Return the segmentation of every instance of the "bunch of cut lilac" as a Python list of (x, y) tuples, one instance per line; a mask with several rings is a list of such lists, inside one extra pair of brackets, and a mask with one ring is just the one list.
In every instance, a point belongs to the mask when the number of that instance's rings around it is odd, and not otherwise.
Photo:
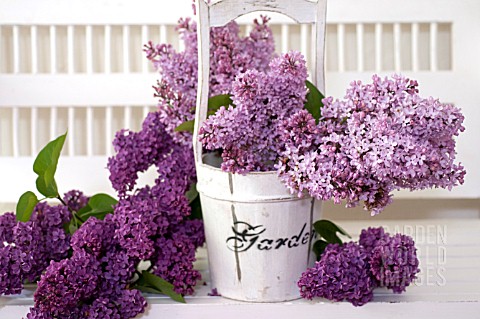
[[(177, 140), (185, 144), (191, 144), (191, 134), (187, 132), (174, 132), (175, 128), (184, 122), (194, 119), (196, 101), (198, 62), (196, 24), (189, 18), (180, 20), (177, 28), (180, 38), (184, 43), (185, 50), (177, 53), (171, 44), (162, 44), (154, 45), (150, 42), (145, 48), (146, 55), (161, 75), (161, 79), (155, 87), (155, 96), (159, 98), (159, 111), (162, 123), (166, 125), (166, 130)], [(272, 31), (267, 25), (268, 19), (263, 16), (260, 21), (255, 19), (253, 28), (248, 36), (244, 37), (239, 36), (239, 26), (234, 22), (229, 22), (226, 26), (212, 28), (210, 35), (210, 84), (209, 91), (212, 96), (220, 94), (231, 93), (232, 83), (237, 75), (245, 72), (250, 69), (265, 71), (274, 53), (274, 47)]]
[(391, 191), (403, 188), (415, 190), (433, 187), (451, 188), (464, 182), (465, 171), (462, 165), (454, 163), (456, 153), (454, 137), (464, 130), (462, 123), (464, 118), (459, 109), (450, 104), (443, 104), (431, 97), (423, 98), (419, 95), (417, 82), (395, 74), (392, 78), (373, 76), (373, 83), (363, 84), (359, 81), (351, 83), (344, 100), (335, 100), (331, 97), (325, 99), (321, 117), (318, 126), (310, 114), (303, 109), (282, 123), (282, 136), (285, 147), (276, 166), (281, 179), (291, 192), (302, 196), (306, 193), (321, 200), (333, 200), (338, 203), (345, 199), (349, 207), (355, 206), (362, 200), (365, 204), (365, 208), (374, 215), (382, 211), (391, 201)]
[[(50, 206), (46, 203), (39, 203), (35, 208), (29, 221), (25, 222), (18, 221), (13, 213), (6, 213), (0, 216), (0, 295), (20, 294), (22, 290), (24, 283), (37, 281), (42, 273), (47, 267), (51, 261), (57, 261), (67, 257), (70, 247), (70, 235), (65, 232), (64, 225), (68, 223), (72, 216), (67, 206)], [(65, 194), (65, 201), (72, 203), (71, 194), (77, 192), (73, 191)], [(76, 201), (77, 205), (83, 205), (86, 201)]]
[[(114, 146), (117, 154), (109, 160), (110, 179), (120, 199), (114, 208), (114, 213), (106, 216), (103, 221), (91, 216), (74, 234), (71, 240), (72, 253), (70, 257), (50, 264), (42, 276), (35, 294), (35, 305), (26, 318), (132, 318), (145, 310), (146, 302), (140, 291), (145, 288), (139, 280), (142, 275), (139, 271), (139, 263), (148, 262), (148, 271), (171, 283), (175, 292), (182, 295), (192, 294), (197, 281), (201, 278), (200, 273), (193, 268), (196, 248), (204, 244), (203, 223), (199, 220), (188, 219), (190, 212), (189, 202), (185, 195), (195, 177), (194, 165), (190, 148), (175, 142), (166, 131), (158, 113), (150, 113), (145, 120), (140, 132), (124, 130), (118, 132), (114, 141)], [(153, 165), (157, 166), (158, 175), (154, 185), (136, 188), (138, 173), (146, 170)]]
[(320, 297), (335, 301), (341, 301), (345, 300), (356, 306), (361, 306), (373, 299), (373, 290), (377, 287), (385, 287), (392, 290), (396, 293), (403, 293), (416, 277), (419, 270), (419, 264), (413, 239), (409, 236), (398, 234), (391, 236), (380, 227), (362, 230), (358, 244), (353, 242), (342, 244), (329, 244), (314, 267), (308, 269), (302, 275), (297, 284), (300, 289), (300, 293), (303, 298), (310, 299)]
[(281, 127), (282, 121), (288, 118), (303, 108), (307, 91), (305, 83), (307, 76), (307, 70), (304, 58), (299, 52), (292, 51), (273, 59), (270, 63), (268, 73), (250, 69), (237, 77), (233, 85), (233, 93), (232, 100), (236, 107), (222, 107), (205, 121), (199, 132), (199, 139), (208, 150), (221, 149), (221, 155), (223, 159), (222, 169), (229, 172), (240, 173), (246, 173), (252, 171), (266, 171), (274, 169), (274, 164), (278, 160), (279, 152), (284, 146)]

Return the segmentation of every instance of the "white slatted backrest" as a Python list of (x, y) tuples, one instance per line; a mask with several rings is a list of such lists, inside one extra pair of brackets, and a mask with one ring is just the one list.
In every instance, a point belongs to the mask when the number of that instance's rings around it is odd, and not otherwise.
[[(170, 42), (179, 47), (173, 29), (178, 17), (191, 15), (191, 1), (143, 0), (136, 1), (120, 0), (36, 0), (0, 1), (0, 177), (16, 181), (0, 189), (0, 202), (14, 202), (27, 186), (33, 187), (35, 176), (30, 172), (34, 154), (50, 139), (62, 133), (69, 126), (70, 139), (59, 167), (59, 187), (64, 190), (76, 187), (91, 193), (110, 189), (105, 168), (106, 158), (112, 151), (110, 145), (115, 131), (126, 126), (138, 128), (144, 115), (156, 104), (151, 86), (158, 78), (141, 52), (141, 46), (148, 39), (158, 42)], [(326, 63), (326, 94), (342, 97), (346, 87), (352, 79), (368, 80), (373, 72), (388, 74), (398, 71), (419, 80), (421, 92), (461, 106), (466, 116), (466, 132), (459, 138), (458, 155), (468, 171), (465, 185), (450, 192), (439, 190), (400, 194), (400, 197), (480, 198), (480, 173), (478, 139), (480, 132), (476, 85), (479, 81), (480, 65), (476, 61), (480, 53), (480, 25), (478, 17), (480, 2), (473, 0), (411, 0), (397, 1), (375, 0), (330, 0), (327, 15)], [(310, 31), (307, 25), (297, 26), (289, 18), (273, 15), (272, 26), (278, 50), (299, 49), (311, 61)], [(250, 29), (251, 16), (238, 18), (245, 32)], [(129, 56), (128, 62), (121, 59)], [(269, 3), (259, 1), (249, 3)]]

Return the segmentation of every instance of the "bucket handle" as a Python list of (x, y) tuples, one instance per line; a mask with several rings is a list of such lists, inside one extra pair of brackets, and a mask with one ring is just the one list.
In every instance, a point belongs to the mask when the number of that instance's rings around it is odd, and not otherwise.
[(193, 142), (194, 154), (197, 165), (202, 164), (202, 146), (198, 138), (198, 133), (201, 126), (206, 119), (208, 107), (210, 64), (210, 27), (222, 26), (243, 15), (258, 11), (267, 11), (279, 13), (287, 16), (302, 24), (313, 24), (312, 31), (312, 52), (314, 67), (314, 72), (312, 76), (312, 82), (325, 94), (325, 83), (324, 60), (326, 13), (326, 0), (243, 0), (222, 0), (207, 4), (204, 0), (196, 0), (197, 12), (198, 65), (198, 77), (197, 94)]

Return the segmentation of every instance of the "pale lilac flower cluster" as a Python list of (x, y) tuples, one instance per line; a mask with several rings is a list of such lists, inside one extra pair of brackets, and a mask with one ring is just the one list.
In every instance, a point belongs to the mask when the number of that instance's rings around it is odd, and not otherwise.
[(300, 289), (300, 293), (303, 298), (310, 299), (320, 297), (335, 301), (347, 300), (355, 306), (360, 306), (372, 300), (374, 287), (386, 287), (396, 293), (402, 293), (413, 281), (420, 270), (414, 242), (411, 237), (399, 234), (392, 236), (384, 231), (383, 227), (363, 229), (361, 233), (359, 243), (351, 242), (343, 244), (329, 244), (314, 267), (307, 269), (302, 275), (297, 284)]
[(212, 150), (221, 149), (223, 161), (222, 166), (223, 170), (236, 173), (246, 173), (252, 171), (267, 171), (273, 169), (283, 145), (280, 127), (282, 121), (303, 108), (307, 91), (305, 83), (308, 75), (304, 58), (299, 52), (292, 51), (273, 59), (270, 64), (270, 70), (266, 73), (255, 70), (250, 70), (238, 76), (233, 85), (233, 94), (232, 99), (236, 107), (220, 108), (215, 115), (209, 117), (204, 123), (199, 132), (199, 138), (205, 148)]
[[(159, 113), (162, 121), (165, 125), (167, 130), (176, 140), (186, 144), (191, 144), (191, 134), (186, 132), (173, 132), (179, 124), (194, 118), (196, 101), (198, 64), (196, 25), (190, 18), (180, 20), (177, 28), (180, 38), (184, 43), (185, 50), (177, 53), (171, 44), (161, 44), (155, 45), (150, 42), (145, 48), (147, 56), (161, 75), (161, 79), (155, 89), (155, 94), (159, 99)], [(238, 24), (232, 22), (223, 27), (216, 27), (211, 29), (210, 42), (210, 84), (209, 91), (211, 96), (230, 93), (232, 84), (236, 76), (250, 69), (265, 71), (274, 53), (274, 47), (272, 31), (267, 25), (268, 19), (262, 16), (261, 20), (255, 20), (253, 29), (248, 36), (241, 38)]]
[(64, 206), (51, 206), (46, 203), (38, 203), (35, 208), (29, 221), (25, 222), (18, 222), (13, 213), (6, 213), (0, 216), (0, 294), (19, 294), (23, 288), (23, 283), (27, 280), (31, 282), (35, 282), (47, 267), (51, 260), (57, 261), (66, 257), (70, 248), (70, 236), (64, 231), (64, 225), (70, 221), (71, 217), (70, 211)]
[(391, 191), (403, 188), (415, 190), (433, 187), (451, 188), (464, 182), (465, 171), (462, 165), (454, 163), (455, 157), (455, 142), (454, 137), (464, 130), (462, 123), (464, 118), (459, 109), (450, 104), (443, 104), (432, 98), (423, 98), (419, 95), (417, 82), (395, 74), (392, 78), (373, 76), (372, 83), (363, 84), (359, 81), (352, 82), (344, 100), (335, 100), (331, 97), (324, 99), (321, 122), (315, 126), (312, 117), (303, 110), (283, 122), (283, 134), (285, 149), (277, 166), (280, 178), (293, 193), (297, 193), (301, 196), (307, 193), (319, 199), (326, 200), (332, 199), (337, 203), (346, 200), (348, 207), (354, 206), (363, 200), (366, 209), (370, 210), (373, 215), (383, 210), (391, 201)]

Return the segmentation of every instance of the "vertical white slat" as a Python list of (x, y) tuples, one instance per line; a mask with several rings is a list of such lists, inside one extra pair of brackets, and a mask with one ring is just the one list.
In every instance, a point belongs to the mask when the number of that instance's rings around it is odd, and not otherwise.
[[(75, 69), (74, 64), (74, 26), (72, 25), (68, 25), (67, 28), (67, 70), (69, 74), (73, 74)], [(73, 134), (69, 134), (70, 136)]]
[[(147, 43), (149, 39), (149, 30), (147, 25), (142, 25), (141, 28), (141, 37), (142, 45), (148, 44)], [(142, 71), (143, 73), (147, 73), (149, 70), (149, 62), (147, 58), (143, 57), (142, 60)]]
[(411, 43), (412, 53), (411, 51), (412, 59), (412, 71), (416, 72), (417, 71), (419, 70), (419, 53), (418, 49), (419, 35), (419, 24), (417, 23), (412, 23), (411, 28)]
[(163, 24), (159, 26), (159, 42), (162, 43), (166, 43), (167, 41), (167, 26)]
[(113, 114), (113, 110), (111, 106), (107, 106), (105, 110), (105, 138), (106, 136), (105, 143), (105, 155), (110, 156), (112, 155), (112, 133), (113, 135), (112, 128)]
[(91, 107), (87, 107), (86, 110), (86, 134), (87, 152), (87, 156), (92, 156), (93, 154), (93, 146), (94, 142), (93, 137), (93, 108)]
[[(2, 26), (0, 23), (0, 40), (3, 39), (3, 33)], [(3, 63), (0, 63), (0, 73), (6, 72), (2, 69), (2, 65), (5, 65), (5, 62), (1, 62)], [(0, 61), (5, 61), (3, 60), (2, 59), (2, 50), (0, 50)]]
[(375, 26), (375, 71), (379, 73), (382, 69), (382, 35), (383, 31), (382, 24), (380, 23), (376, 23)]
[(150, 111), (149, 107), (147, 106), (143, 106), (143, 118), (147, 118), (146, 117)]
[(123, 125), (125, 129), (129, 129), (131, 128), (132, 118), (132, 107), (130, 106), (125, 106), (124, 109), (124, 123)]
[[(12, 107), (12, 144), (13, 142), (12, 148), (14, 157), (19, 157), (19, 148), (20, 144), (19, 139), (19, 107)], [(16, 24), (12, 27), (13, 47), (13, 73), (18, 74), (20, 71), (20, 58), (19, 35), (19, 28)]]
[(438, 29), (438, 25), (436, 22), (432, 22), (431, 24), (430, 22), (430, 71), (437, 71), (438, 66), (437, 57), (437, 49)]
[(19, 28), (16, 24), (12, 27), (13, 45), (13, 73), (17, 74), (18, 73), (20, 72), (20, 54), (19, 33)]
[(130, 56), (129, 52), (130, 42), (130, 29), (128, 25), (123, 25), (123, 33), (122, 31), (123, 37), (123, 72), (126, 73), (130, 73)]
[(57, 133), (57, 107), (51, 107), (50, 110), (50, 140), (52, 140), (56, 137)]
[(281, 27), (281, 51), (282, 53), (286, 53), (288, 51), (289, 47), (289, 38), (290, 40), (289, 25), (287, 24), (282, 24)]
[(34, 157), (37, 153), (37, 144), (38, 128), (37, 130), (38, 115), (37, 108), (33, 106), (31, 107), (30, 108), (31, 113), (30, 120), (30, 125), (31, 135), (30, 140), (31, 138), (31, 145), (30, 143), (31, 148), (30, 155)]
[(36, 25), (34, 25), (30, 27), (31, 42), (31, 73), (36, 74), (38, 71), (38, 57), (37, 38), (37, 34), (38, 34)]
[(400, 23), (394, 23), (393, 29), (394, 43), (394, 68), (396, 72), (400, 72), (402, 67), (401, 64), (401, 27)]
[(12, 110), (12, 144), (13, 156), (18, 158), (19, 154), (19, 108), (15, 106)]
[(364, 25), (361, 23), (357, 23), (356, 26), (356, 34), (357, 54), (357, 71), (359, 72), (363, 72), (364, 70)]
[(104, 73), (106, 73), (107, 74), (111, 72), (111, 26), (109, 25), (105, 25), (104, 30)]
[(309, 39), (308, 30), (308, 25), (304, 24), (302, 24), (300, 28), (300, 38), (301, 44), (300, 49), (301, 51), (304, 55), (307, 61), (309, 61), (308, 43)]
[(75, 108), (73, 107), (68, 107), (68, 150), (69, 156), (74, 156), (75, 154), (75, 127), (74, 123), (75, 119)]
[(337, 45), (338, 65), (338, 71), (341, 72), (345, 71), (345, 26), (342, 22), (337, 25)]
[(87, 25), (86, 27), (85, 25), (86, 39), (86, 73), (89, 74), (93, 73), (93, 42), (92, 31), (92, 27), (91, 25)]
[(50, 44), (50, 73), (54, 75), (57, 71), (57, 56), (56, 52), (57, 48), (56, 39), (56, 26), (52, 25), (51, 24), (49, 28)]

